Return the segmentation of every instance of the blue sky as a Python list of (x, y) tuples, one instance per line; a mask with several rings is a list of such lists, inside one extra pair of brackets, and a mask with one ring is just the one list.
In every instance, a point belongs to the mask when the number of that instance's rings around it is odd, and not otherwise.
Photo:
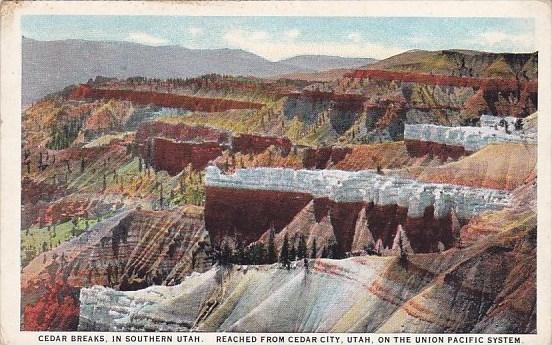
[(40, 40), (77, 39), (128, 41), (150, 45), (178, 45), (190, 48), (240, 48), (254, 53), (273, 61), (301, 54), (319, 54), (349, 57), (372, 57), (380, 59), (411, 49), (437, 50), (442, 49), (469, 49), (500, 52), (531, 52), (535, 50), (534, 23), (532, 19), (516, 18), (487, 18), (359, 17), (221, 17), (169, 16), (23, 16), (22, 21), (22, 32), (24, 36)]

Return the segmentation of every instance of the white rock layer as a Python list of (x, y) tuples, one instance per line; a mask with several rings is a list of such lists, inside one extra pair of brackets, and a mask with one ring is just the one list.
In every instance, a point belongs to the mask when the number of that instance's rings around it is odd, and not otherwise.
[(469, 187), (457, 185), (429, 183), (393, 176), (382, 175), (369, 171), (360, 171), (356, 172), (337, 170), (299, 170), (280, 168), (259, 168), (241, 169), (230, 175), (223, 174), (219, 169), (210, 165), (206, 170), (206, 185), (212, 187), (304, 193), (309, 194), (316, 198), (326, 197), (337, 202), (360, 202), (373, 203), (380, 206), (395, 205), (408, 209), (408, 216), (415, 218), (422, 217), (426, 208), (434, 205), (434, 216), (438, 219), (446, 217), (453, 209), (459, 218), (468, 219), (486, 210), (498, 210), (510, 204), (510, 193), (502, 190)]
[(430, 124), (406, 124), (404, 131), (404, 139), (438, 143), (453, 146), (463, 147), (466, 151), (475, 152), (492, 143), (521, 143), (536, 144), (537, 141), (535, 133), (526, 133), (523, 131), (515, 131), (513, 125), (508, 127), (512, 133), (507, 133), (503, 127), (494, 128), (495, 119), (487, 119), (484, 123), (489, 123), (493, 126), (472, 127), (468, 126), (454, 127), (441, 126)]

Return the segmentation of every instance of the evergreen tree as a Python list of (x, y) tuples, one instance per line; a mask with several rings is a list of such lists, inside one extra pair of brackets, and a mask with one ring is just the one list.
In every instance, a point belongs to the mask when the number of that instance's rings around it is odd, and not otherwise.
[(338, 246), (337, 242), (334, 241), (330, 246), (329, 248), (328, 257), (332, 259), (340, 259), (339, 247)]
[(274, 240), (274, 230), (273, 225), (270, 230), (268, 242), (267, 251), (267, 255), (266, 260), (267, 264), (272, 264), (276, 262), (277, 261), (277, 257), (275, 245)]
[(249, 246), (245, 246), (243, 250), (243, 263), (248, 265), (251, 264), (252, 264), (251, 251), (251, 247)]
[(303, 235), (301, 235), (299, 239), (299, 243), (297, 249), (297, 255), (299, 259), (303, 259), (307, 257), (307, 247), (305, 239)]
[(515, 123), (515, 125), (514, 126), (516, 131), (522, 130), (523, 128), (523, 121), (522, 119), (518, 119)]
[(263, 264), (265, 259), (265, 254), (266, 256), (264, 245), (259, 243), (257, 243), (252, 246), (251, 251), (251, 260), (250, 258), (251, 264), (257, 265), (262, 264)]
[(159, 200), (160, 208), (163, 209), (164, 200), (163, 191), (163, 187), (162, 183), (159, 183)]
[(227, 265), (231, 263), (232, 252), (230, 247), (228, 243), (226, 242), (224, 242), (222, 250), (220, 256), (220, 264), (223, 265)]
[(253, 264), (251, 265), (257, 264), (258, 260), (259, 253), (258, 252), (257, 244), (256, 243), (248, 247), (249, 249), (249, 264)]
[(263, 243), (259, 243), (257, 247), (258, 247), (258, 260), (257, 264), (261, 265), (266, 263), (267, 256), (267, 252), (264, 244)]
[(235, 262), (239, 264), (245, 264), (247, 263), (245, 255), (245, 250), (243, 242), (239, 241), (237, 245), (236, 251)]
[(287, 234), (285, 234), (283, 243), (281, 248), (279, 257), (279, 261), (282, 265), (287, 267), (289, 270), (289, 242)]
[(327, 246), (324, 246), (322, 251), (321, 258), (327, 258), (328, 256), (328, 250)]
[(296, 251), (295, 241), (293, 241), (293, 242), (290, 249), (289, 256), (289, 261), (295, 261), (297, 257), (297, 249)]

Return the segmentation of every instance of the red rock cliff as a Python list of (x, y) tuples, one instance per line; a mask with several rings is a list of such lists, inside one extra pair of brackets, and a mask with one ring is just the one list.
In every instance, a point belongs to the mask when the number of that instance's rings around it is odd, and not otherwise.
[(102, 89), (92, 88), (87, 85), (81, 85), (73, 91), (70, 96), (77, 99), (82, 98), (87, 98), (102, 99), (100, 98), (126, 100), (145, 105), (150, 104), (154, 104), (158, 106), (184, 108), (196, 111), (213, 112), (225, 111), (231, 109), (260, 109), (264, 104), (227, 99), (199, 97), (156, 92), (110, 89)]
[(432, 158), (437, 157), (443, 162), (450, 158), (457, 161), (460, 157), (467, 156), (473, 152), (466, 151), (463, 146), (458, 146), (442, 144), (437, 143), (433, 142), (416, 140), (410, 140), (406, 139), (404, 141), (408, 154), (412, 157), (423, 157), (427, 155)]
[(326, 147), (312, 148), (308, 148), (304, 149), (303, 158), (303, 166), (308, 169), (322, 169), (326, 168), (330, 165), (336, 164), (345, 158), (348, 154), (352, 152), (352, 147), (342, 147), (328, 146)]
[(407, 210), (396, 205), (377, 206), (371, 203), (340, 203), (324, 198), (314, 198), (308, 194), (300, 193), (207, 187), (206, 192), (205, 223), (212, 242), (217, 246), (227, 236), (243, 241), (247, 244), (258, 240), (273, 224), (276, 233), (280, 232), (310, 201), (314, 199), (314, 214), (317, 222), (329, 216), (341, 254), (351, 251), (357, 220), (360, 212), (364, 207), (366, 214), (366, 224), (376, 242), (381, 239), (383, 246), (391, 248), (399, 223), (403, 227), (415, 252), (434, 252), (438, 250), (438, 243), (442, 242), (447, 248), (452, 246), (454, 241), (451, 216), (443, 219), (434, 219), (432, 207), (428, 207), (421, 218), (411, 218), (407, 216)]
[(235, 152), (248, 153), (252, 153), (256, 154), (260, 153), (264, 151), (271, 146), (274, 146), (280, 149), (283, 154), (286, 155), (290, 152), (292, 145), (291, 141), (287, 138), (263, 136), (256, 135), (250, 134), (240, 134), (232, 138), (232, 150)]
[(510, 91), (525, 89), (529, 92), (537, 92), (538, 85), (537, 81), (529, 81), (523, 82), (513, 79), (479, 78), (450, 76), (442, 75), (436, 75), (412, 72), (405, 72), (378, 70), (357, 70), (345, 76), (350, 78), (361, 79), (384, 80), (386, 81), (395, 80), (406, 82), (414, 82), (423, 84), (449, 86), (464, 87), (470, 87), (479, 88), (487, 90)]
[(158, 138), (154, 138), (152, 146), (152, 166), (157, 170), (165, 170), (171, 175), (176, 175), (181, 171), (190, 163), (194, 170), (203, 170), (210, 161), (221, 155), (223, 150), (217, 142), (202, 142), (198, 143), (182, 142), (176, 142), (170, 139)]

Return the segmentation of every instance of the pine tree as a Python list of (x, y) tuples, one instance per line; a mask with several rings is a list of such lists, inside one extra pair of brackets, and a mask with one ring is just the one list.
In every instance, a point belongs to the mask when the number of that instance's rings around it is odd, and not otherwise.
[(257, 244), (255, 243), (249, 247), (249, 264), (255, 265), (256, 263), (257, 265), (259, 253), (258, 252)]
[(243, 250), (243, 264), (248, 264), (246, 265), (252, 264), (251, 251), (251, 247), (249, 246), (245, 246)]
[(259, 243), (257, 246), (258, 250), (258, 260), (257, 264), (261, 265), (266, 263), (267, 253), (265, 246), (263, 243)]
[(274, 230), (273, 225), (270, 230), (268, 242), (267, 251), (267, 255), (266, 260), (267, 264), (272, 264), (276, 262), (277, 261), (277, 257), (275, 245), (274, 240)]
[(328, 252), (328, 257), (332, 259), (338, 259), (340, 258), (338, 245), (337, 242), (333, 242), (330, 246)]
[(293, 241), (293, 242), (290, 249), (289, 256), (289, 261), (295, 261), (297, 257), (297, 252), (295, 244), (295, 241)]
[(163, 184), (161, 183), (159, 183), (159, 200), (160, 208), (163, 209), (164, 200), (163, 191)]
[(224, 242), (222, 250), (220, 256), (220, 264), (223, 265), (227, 265), (231, 263), (231, 259), (232, 253), (231, 249), (228, 243), (226, 242)]
[(328, 250), (327, 246), (324, 246), (322, 251), (321, 258), (327, 258), (328, 256)]
[(239, 264), (246, 264), (247, 262), (246, 263), (245, 251), (243, 242), (239, 241), (237, 245), (236, 253), (235, 262)]
[(265, 259), (265, 249), (263, 244), (257, 243), (252, 246), (251, 251), (251, 264), (258, 265), (263, 264)]
[(279, 261), (282, 265), (287, 267), (289, 270), (289, 242), (287, 234), (285, 234), (283, 243), (281, 248), (279, 257)]
[(297, 250), (297, 255), (299, 259), (303, 259), (307, 257), (307, 247), (305, 239), (303, 235), (301, 235), (299, 239), (299, 242)]

